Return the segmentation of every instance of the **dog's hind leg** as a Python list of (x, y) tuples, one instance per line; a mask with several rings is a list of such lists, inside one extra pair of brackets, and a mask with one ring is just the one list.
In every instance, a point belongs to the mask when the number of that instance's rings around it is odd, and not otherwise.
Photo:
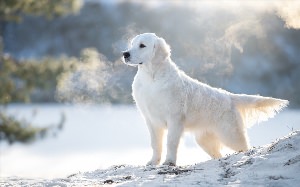
[(220, 122), (217, 134), (222, 143), (232, 149), (238, 152), (241, 151), (245, 151), (249, 149), (248, 139), (247, 134), (247, 132), (244, 125), (243, 126), (243, 121), (239, 113), (235, 112), (227, 112), (226, 114), (225, 112)]
[(249, 149), (249, 145), (247, 139), (247, 134), (245, 131), (238, 129), (235, 131), (231, 131), (229, 135), (229, 133), (223, 133), (220, 135), (220, 139), (224, 145), (225, 145), (234, 150), (238, 152), (243, 151), (245, 151)]
[(207, 132), (199, 132), (195, 134), (196, 141), (203, 149), (206, 152), (213, 158), (221, 158), (222, 156), (220, 152), (221, 147), (222, 147), (220, 142), (217, 137), (213, 133)]

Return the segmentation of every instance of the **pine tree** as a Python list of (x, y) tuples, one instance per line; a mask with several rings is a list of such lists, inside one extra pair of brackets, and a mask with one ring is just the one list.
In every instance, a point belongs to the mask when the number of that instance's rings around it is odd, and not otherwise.
[[(30, 122), (17, 120), (14, 116), (6, 114), (6, 105), (12, 102), (30, 102), (30, 95), (34, 90), (38, 89), (42, 90), (48, 87), (56, 87), (56, 77), (61, 73), (71, 68), (72, 64), (68, 59), (54, 60), (60, 62), (54, 63), (53, 59), (46, 58), (41, 61), (43, 62), (29, 61), (23, 61), (17, 60), (8, 54), (3, 54), (2, 33), (0, 27), (0, 104), (2, 105), (0, 108), (0, 141), (6, 141), (10, 144), (17, 142), (28, 143), (40, 137), (42, 138), (51, 131), (60, 129), (63, 127), (64, 119), (64, 115), (62, 115), (61, 120), (58, 124), (42, 128), (35, 127)], [(63, 16), (72, 13), (76, 13), (81, 7), (81, 0), (0, 0), (0, 25), (3, 25), (8, 22), (18, 22), (22, 21), (22, 17), (27, 15), (38, 16), (43, 16), (50, 19), (56, 16)]]

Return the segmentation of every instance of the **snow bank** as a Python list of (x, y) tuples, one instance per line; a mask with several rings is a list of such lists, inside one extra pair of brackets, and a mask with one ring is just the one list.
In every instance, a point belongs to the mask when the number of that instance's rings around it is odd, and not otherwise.
[(118, 185), (123, 186), (135, 186), (139, 185), (146, 186), (157, 186), (161, 185), (166, 186), (188, 186), (192, 185), (203, 186), (222, 186), (226, 185), (231, 186), (297, 186), (300, 182), (300, 131), (296, 131), (270, 144), (260, 147), (254, 147), (248, 151), (243, 153), (236, 153), (220, 159), (211, 160), (201, 163), (193, 165), (181, 167), (177, 167), (159, 166), (155, 167), (147, 166), (131, 166), (123, 165), (113, 166), (107, 169), (90, 172), (73, 174), (65, 178), (49, 180), (41, 179), (23, 179), (15, 177), (5, 178), (0, 181), (0, 186), (87, 186), (110, 185), (114, 186)]

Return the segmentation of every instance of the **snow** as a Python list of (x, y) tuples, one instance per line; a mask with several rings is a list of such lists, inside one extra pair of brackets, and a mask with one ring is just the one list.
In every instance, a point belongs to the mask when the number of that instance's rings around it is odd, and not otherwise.
[(220, 159), (210, 160), (193, 165), (172, 167), (168, 166), (142, 166), (120, 165), (113, 166), (107, 169), (100, 169), (89, 172), (73, 174), (65, 178), (47, 179), (30, 179), (14, 177), (1, 178), (0, 186), (96, 186), (100, 185), (125, 186), (136, 186), (140, 185), (145, 186), (222, 186), (285, 186), (297, 186), (300, 182), (300, 131), (295, 131), (267, 145), (259, 147), (254, 147), (248, 151), (243, 153), (234, 153), (225, 157)]

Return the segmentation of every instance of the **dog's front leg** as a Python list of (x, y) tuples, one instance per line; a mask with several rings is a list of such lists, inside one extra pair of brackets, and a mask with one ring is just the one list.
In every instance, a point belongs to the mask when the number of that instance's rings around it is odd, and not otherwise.
[(177, 151), (181, 136), (183, 131), (183, 127), (181, 123), (175, 122), (168, 124), (168, 128), (167, 143), (167, 154), (165, 162), (164, 161), (163, 165), (175, 166), (176, 164), (177, 155)]
[(155, 126), (148, 121), (146, 122), (150, 133), (151, 140), (151, 144), (153, 152), (152, 159), (146, 164), (149, 165), (156, 165), (160, 163), (162, 150), (163, 132), (164, 132), (163, 128), (156, 126)]

